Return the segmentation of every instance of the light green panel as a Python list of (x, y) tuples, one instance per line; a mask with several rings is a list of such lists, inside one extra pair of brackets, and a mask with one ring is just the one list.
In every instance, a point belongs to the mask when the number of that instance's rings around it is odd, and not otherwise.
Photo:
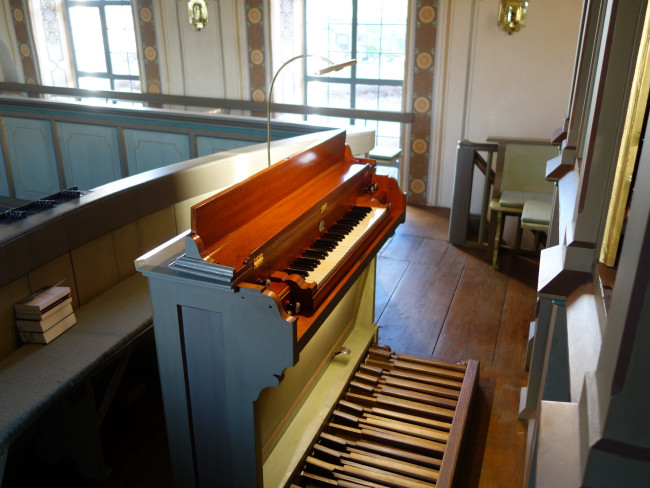
[(5, 117), (4, 122), (9, 158), (9, 164), (11, 168), (16, 195), (18, 199), (36, 200), (55, 193), (60, 190), (54, 147), (50, 123), (46, 120)]
[(113, 127), (67, 123), (59, 123), (58, 128), (61, 150), (63, 168), (67, 187), (77, 186), (82, 190), (91, 189), (121, 178), (120, 159), (118, 142), (117, 129)]
[(550, 145), (520, 144), (508, 143), (506, 150), (503, 174), (503, 190), (514, 190), (522, 192), (545, 193), (553, 193), (554, 187), (553, 183), (545, 179), (547, 161), (559, 155), (559, 149), (555, 146)]
[(0, 196), (10, 196), (7, 174), (5, 163), (2, 151), (0, 151)]
[(127, 164), (129, 175), (135, 174), (190, 159), (189, 138), (186, 134), (167, 133), (135, 129), (126, 129), (124, 133), (127, 159)]

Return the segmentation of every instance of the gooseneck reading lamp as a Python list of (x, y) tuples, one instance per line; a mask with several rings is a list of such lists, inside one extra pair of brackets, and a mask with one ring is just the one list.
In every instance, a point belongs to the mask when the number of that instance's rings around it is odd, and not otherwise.
[(328, 66), (318, 71), (316, 74), (320, 76), (329, 73), (337, 71), (349, 66), (355, 65), (358, 61), (352, 60), (339, 64), (335, 64), (330, 60), (322, 56), (307, 54), (303, 54), (294, 57), (285, 62), (276, 72), (272, 80), (267, 97), (267, 156), (268, 166), (270, 167), (271, 163), (270, 148), (270, 141), (271, 143), (270, 133), (271, 103), (273, 87), (276, 80), (281, 71), (289, 64), (295, 60), (310, 57), (316, 57), (328, 63)]

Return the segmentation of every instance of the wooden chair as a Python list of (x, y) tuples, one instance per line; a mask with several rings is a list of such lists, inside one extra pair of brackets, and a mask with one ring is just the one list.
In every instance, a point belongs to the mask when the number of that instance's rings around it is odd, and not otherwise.
[[(503, 247), (503, 235), (506, 217), (513, 216), (517, 218), (515, 241), (513, 249), (519, 249), (521, 245), (522, 229), (530, 229), (537, 233), (547, 229), (550, 218), (550, 211), (554, 184), (545, 180), (546, 161), (558, 155), (558, 147), (547, 141), (498, 138), (488, 138), (488, 142), (496, 142), (498, 145), (495, 174), (495, 181), (489, 207), (491, 214), (489, 224), (488, 257), (494, 269), (498, 268), (499, 249)], [(536, 234), (536, 250), (541, 239), (541, 234)], [(522, 219), (525, 209), (527, 218)]]

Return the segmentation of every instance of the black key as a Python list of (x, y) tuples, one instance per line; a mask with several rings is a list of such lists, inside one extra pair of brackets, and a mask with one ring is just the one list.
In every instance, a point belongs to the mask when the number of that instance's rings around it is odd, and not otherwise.
[(331, 231), (342, 233), (347, 235), (347, 234), (353, 230), (353, 227), (348, 225), (335, 224), (327, 231), (329, 232), (333, 232)]
[(325, 259), (329, 253), (325, 251), (319, 251), (312, 249), (308, 249), (303, 252), (303, 256), (307, 256), (312, 257), (319, 259)]
[(318, 265), (318, 261), (313, 261), (311, 260), (307, 261), (300, 258), (297, 258), (292, 264), (291, 262), (291, 267), (294, 268), (296, 267), (301, 268), (315, 269)]
[(296, 274), (302, 276), (303, 278), (307, 277), (309, 273), (308, 272), (304, 270), (300, 270), (291, 268), (288, 268), (284, 270), (284, 271), (290, 274)]
[(322, 241), (323, 240), (318, 240), (313, 243), (311, 247), (312, 249), (319, 250), (331, 251), (336, 248), (336, 245), (330, 242)]

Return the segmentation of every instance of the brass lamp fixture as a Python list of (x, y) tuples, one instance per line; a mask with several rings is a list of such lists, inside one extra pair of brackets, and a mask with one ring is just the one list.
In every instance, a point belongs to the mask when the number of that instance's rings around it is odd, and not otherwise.
[(514, 32), (518, 31), (525, 26), (528, 1), (524, 0), (501, 0), (500, 5), (498, 21), (499, 26), (510, 35)]
[(296, 60), (309, 57), (317, 57), (329, 64), (327, 66), (317, 71), (316, 75), (321, 76), (325, 74), (337, 71), (349, 66), (355, 65), (358, 61), (354, 60), (350, 60), (346, 62), (337, 64), (326, 58), (321, 56), (308, 54), (303, 54), (294, 57), (282, 64), (275, 74), (270, 85), (267, 96), (267, 166), (271, 166), (270, 145), (271, 140), (270, 133), (271, 105), (271, 97), (275, 81), (280, 73), (287, 65)]
[(189, 23), (194, 26), (195, 30), (199, 31), (204, 28), (208, 21), (208, 13), (207, 6), (204, 0), (189, 0), (187, 6), (188, 4), (188, 9)]

